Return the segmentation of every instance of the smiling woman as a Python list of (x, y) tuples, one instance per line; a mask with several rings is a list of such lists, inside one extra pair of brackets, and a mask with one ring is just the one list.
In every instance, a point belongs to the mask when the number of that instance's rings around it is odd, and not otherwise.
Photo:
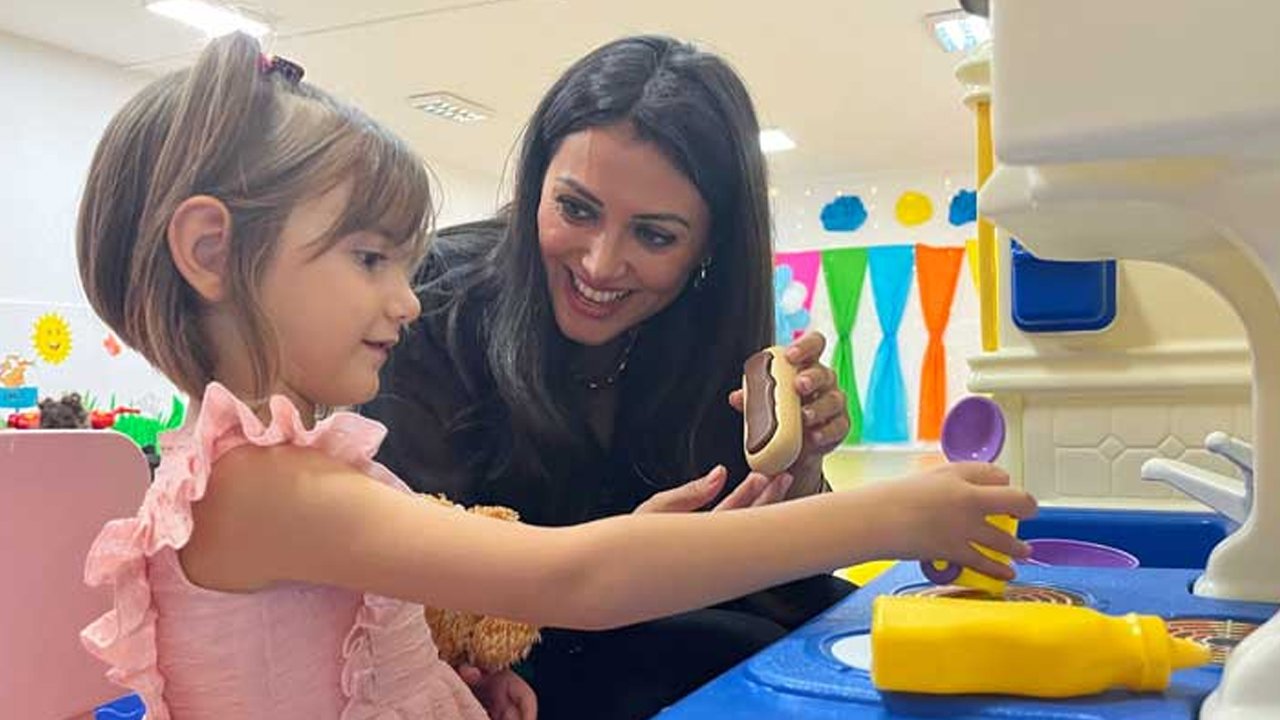
[(567, 339), (590, 348), (609, 344), (671, 304), (682, 291), (695, 264), (709, 261), (707, 242), (709, 211), (695, 187), (654, 145), (638, 138), (632, 124), (626, 122), (583, 130), (565, 138), (545, 174), (538, 212), (539, 241), (557, 327)]
[[(738, 388), (745, 358), (771, 342), (773, 312), (771, 244), (766, 175), (754, 108), (741, 80), (722, 59), (670, 38), (646, 36), (618, 39), (585, 56), (550, 88), (533, 115), (522, 143), (513, 200), (497, 219), (440, 231), (419, 278), (423, 314), (384, 371), (382, 395), (364, 409), (390, 428), (381, 459), (419, 491), (444, 493), (458, 503), (507, 505), (534, 524), (563, 525), (634, 511), (728, 509), (824, 491), (821, 460), (849, 430), (845, 400), (828, 369), (817, 363), (824, 339), (811, 333), (789, 349), (806, 410), (806, 441), (798, 462), (777, 478), (746, 478)], [(531, 660), (542, 718), (645, 718), (775, 639), (848, 592), (844, 582), (821, 576), (723, 606), (604, 633), (549, 631)], [(728, 468), (689, 483), (718, 464)]]

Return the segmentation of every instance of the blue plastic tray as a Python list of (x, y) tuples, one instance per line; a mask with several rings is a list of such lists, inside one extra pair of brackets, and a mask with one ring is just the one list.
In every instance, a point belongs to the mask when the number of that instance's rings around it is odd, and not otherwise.
[(1129, 511), (1085, 509), (1042, 508), (1036, 518), (1020, 523), (1018, 535), (1024, 539), (1045, 538), (1062, 538), (1088, 541), (1120, 548), (1138, 557), (1142, 567), (1179, 568), (1203, 568), (1213, 547), (1237, 527), (1235, 523), (1215, 513), (1195, 512)]
[(145, 707), (138, 695), (128, 695), (101, 707), (95, 712), (95, 720), (142, 720), (145, 715)]
[(1041, 260), (1022, 247), (1016, 240), (1012, 240), (1011, 313), (1016, 326), (1029, 333), (1095, 331), (1105, 329), (1113, 322), (1116, 312), (1116, 261), (1072, 262)]

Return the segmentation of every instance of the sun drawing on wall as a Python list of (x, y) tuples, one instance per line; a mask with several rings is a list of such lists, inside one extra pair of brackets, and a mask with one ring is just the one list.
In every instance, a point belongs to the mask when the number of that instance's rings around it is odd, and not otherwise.
[(42, 360), (51, 365), (58, 365), (65, 361), (71, 352), (72, 346), (71, 330), (66, 320), (56, 313), (49, 313), (40, 317), (35, 323), (32, 338), (34, 349)]

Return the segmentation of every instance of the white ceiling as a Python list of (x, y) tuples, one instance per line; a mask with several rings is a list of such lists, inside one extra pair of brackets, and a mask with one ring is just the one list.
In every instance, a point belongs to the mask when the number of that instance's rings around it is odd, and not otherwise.
[[(727, 57), (742, 74), (755, 100), (763, 125), (783, 127), (800, 144), (797, 150), (771, 156), (771, 170), (780, 182), (970, 166), (973, 149), (971, 117), (960, 101), (962, 91), (952, 73), (959, 56), (945, 54), (929, 37), (922, 20), (926, 13), (957, 8), (956, 0), (647, 0), (280, 0), (259, 0), (247, 6), (273, 20), (277, 33), (268, 48), (304, 65), (309, 80), (351, 99), (410, 140), (427, 159), (491, 176), (499, 175), (522, 126), (543, 91), (563, 69), (594, 46), (629, 32), (661, 32), (692, 40)], [(144, 10), (141, 0), (6, 0), (0, 7), (0, 29), (145, 72), (158, 72), (188, 62), (203, 41), (198, 33)], [(407, 106), (407, 95), (446, 89), (497, 110), (493, 120), (461, 127), (429, 117)]]

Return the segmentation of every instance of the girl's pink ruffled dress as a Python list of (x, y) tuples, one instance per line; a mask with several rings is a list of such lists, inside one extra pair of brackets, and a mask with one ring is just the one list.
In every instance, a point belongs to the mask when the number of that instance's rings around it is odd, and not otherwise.
[(428, 718), (482, 720), (488, 716), (453, 669), (439, 659), (420, 605), (333, 587), (286, 582), (253, 594), (216, 593), (196, 586), (185, 577), (176, 554), (190, 539), (194, 522), (190, 506), (204, 496), (213, 463), (226, 452), (246, 444), (268, 446), (288, 444), (316, 449), (355, 467), (378, 482), (409, 492), (401, 481), (372, 459), (386, 432), (381, 424), (350, 413), (338, 413), (307, 431), (295, 407), (283, 397), (271, 400), (271, 425), (266, 426), (223, 386), (213, 383), (207, 388), (197, 419), (163, 439), (163, 461), (136, 517), (108, 522), (91, 548), (85, 567), (89, 585), (114, 585), (114, 607), (81, 632), (88, 651), (109, 664), (108, 678), (138, 693), (147, 705), (149, 720), (192, 720), (237, 718), (379, 720)]

